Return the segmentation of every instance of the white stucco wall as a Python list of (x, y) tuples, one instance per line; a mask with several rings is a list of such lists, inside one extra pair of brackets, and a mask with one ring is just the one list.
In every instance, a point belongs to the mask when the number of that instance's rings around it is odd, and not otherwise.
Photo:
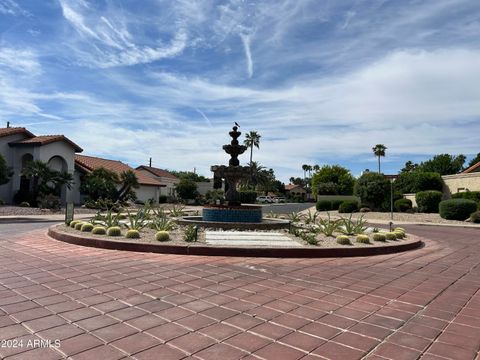
[(443, 184), (443, 192), (445, 197), (449, 198), (453, 194), (458, 192), (469, 191), (480, 191), (480, 172), (475, 172), (471, 173), (451, 175), (442, 176)]
[(138, 200), (144, 202), (148, 201), (150, 199), (154, 199), (155, 203), (159, 203), (158, 202), (160, 191), (160, 187), (154, 186), (140, 185), (139, 189), (134, 189), (135, 192)]

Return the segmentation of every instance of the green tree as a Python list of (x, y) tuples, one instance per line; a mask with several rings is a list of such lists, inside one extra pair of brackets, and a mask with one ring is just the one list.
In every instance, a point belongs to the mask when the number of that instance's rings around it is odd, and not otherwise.
[(250, 150), (250, 160), (249, 164), (252, 165), (253, 153), (253, 149), (254, 147), (259, 148), (260, 143), (261, 135), (256, 132), (258, 131), (251, 131), (245, 135), (244, 145), (248, 148), (249, 146)]
[(304, 164), (302, 165), (302, 169), (304, 172), (304, 181), (305, 185), (307, 183), (306, 180), (307, 176), (306, 178), (306, 172), (308, 171), (309, 167), (309, 165), (308, 164)]
[(416, 170), (417, 170), (419, 165), (409, 160), (405, 163), (404, 168), (401, 169), (401, 173), (412, 172)]
[(354, 189), (354, 194), (360, 198), (363, 204), (367, 204), (370, 208), (375, 209), (379, 209), (384, 201), (389, 198), (390, 194), (390, 183), (388, 179), (382, 174), (370, 172), (366, 172), (359, 178), (355, 184)]
[(189, 179), (195, 182), (205, 182), (210, 180), (206, 177), (202, 175), (198, 175), (197, 173), (188, 171), (178, 171), (170, 170), (167, 172), (169, 172), (175, 176), (180, 179)]
[(349, 170), (338, 165), (324, 165), (312, 176), (312, 187), (314, 195), (352, 195), (355, 181)]
[(120, 188), (117, 192), (116, 196), (116, 200), (122, 202), (131, 199), (135, 199), (136, 195), (133, 189), (139, 188), (138, 179), (135, 173), (131, 170), (126, 170), (128, 171), (123, 171), (120, 175), (120, 184), (121, 184)]
[(11, 168), (7, 166), (7, 164), (3, 156), (0, 153), (0, 186), (9, 182), (11, 177), (13, 174), (13, 172)]
[(197, 186), (196, 182), (190, 179), (184, 178), (177, 183), (175, 187), (178, 197), (183, 200), (188, 200), (195, 199), (198, 195)]
[(420, 164), (418, 170), (425, 172), (436, 172), (442, 175), (447, 175), (456, 174), (462, 171), (466, 158), (465, 156), (461, 154), (457, 156), (453, 156), (449, 154), (441, 154), (433, 156), (433, 158)]
[(80, 189), (81, 193), (88, 196), (89, 200), (97, 201), (100, 198), (105, 199), (109, 199), (113, 201), (116, 197), (117, 191), (117, 185), (120, 181), (118, 175), (114, 172), (110, 170), (103, 168), (99, 168), (94, 170), (83, 178), (81, 182)]
[(480, 153), (479, 153), (471, 160), (470, 161), (468, 165), (468, 167), (470, 167), (478, 163), (479, 161), (480, 163)]
[(303, 179), (299, 177), (290, 177), (289, 181), (291, 184), (298, 185), (303, 186), (301, 187), (305, 186), (305, 182), (304, 179)]
[(388, 148), (384, 145), (382, 144), (378, 144), (373, 147), (372, 150), (374, 154), (374, 155), (378, 157), (378, 172), (380, 175), (381, 171), (380, 158), (385, 156), (385, 152), (387, 149)]

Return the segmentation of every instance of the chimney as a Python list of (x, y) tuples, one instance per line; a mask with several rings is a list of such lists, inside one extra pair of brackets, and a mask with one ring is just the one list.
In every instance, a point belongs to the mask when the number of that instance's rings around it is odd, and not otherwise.
[(10, 128), (10, 123), (11, 122), (7, 121), (7, 128)]
[(149, 167), (152, 167), (152, 157), (150, 157), (149, 160)]

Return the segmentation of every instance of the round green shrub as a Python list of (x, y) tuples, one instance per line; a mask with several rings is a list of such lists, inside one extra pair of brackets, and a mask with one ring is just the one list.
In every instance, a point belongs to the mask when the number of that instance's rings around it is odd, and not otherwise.
[(432, 190), (436, 190), (441, 191), (443, 184), (440, 173), (431, 172), (415, 171), (410, 172), (405, 172), (401, 174), (397, 179), (394, 184), (395, 190), (402, 194), (409, 193), (416, 193), (421, 191)]
[(316, 207), (317, 211), (327, 211), (332, 210), (332, 202), (328, 200), (320, 200), (316, 203)]
[(439, 213), (439, 205), (442, 200), (442, 196), (443, 196), (442, 192), (434, 190), (425, 191), (417, 192), (415, 196), (419, 212), (428, 213)]
[(71, 228), (75, 228), (75, 225), (80, 222), (83, 222), (80, 220), (72, 220), (69, 225)]
[(338, 210), (339, 213), (350, 213), (357, 212), (359, 208), (358, 207), (358, 202), (356, 201), (348, 200), (343, 202), (342, 202), (339, 207)]
[(402, 238), (403, 238), (407, 235), (406, 234), (404, 230), (397, 229), (394, 229), (394, 230), (393, 232), (402, 234)]
[(386, 234), (385, 232), (385, 236), (386, 240), (397, 240), (397, 235), (393, 232), (387, 232)]
[(110, 236), (119, 236), (121, 235), (121, 231), (120, 227), (116, 226), (112, 226), (114, 227), (109, 227), (107, 230), (107, 235)]
[(87, 223), (83, 223), (80, 229), (83, 232), (90, 232), (92, 231), (94, 226), (92, 225), (94, 224)]
[(126, 232), (125, 237), (131, 239), (136, 239), (140, 238), (140, 234), (138, 230), (135, 230), (131, 229)]
[(401, 227), (396, 227), (395, 226), (394, 231), (398, 231), (397, 230), (405, 232), (405, 229)]
[(356, 242), (365, 244), (369, 244), (370, 242), (369, 236), (367, 235), (358, 235), (356, 238)]
[(24, 201), (20, 203), (19, 206), (22, 207), (30, 207), (30, 204), (28, 202)]
[(106, 233), (106, 228), (102, 226), (95, 226), (92, 231), (92, 234), (101, 235), (105, 235)]
[(395, 234), (397, 239), (402, 239), (406, 236), (405, 235), (402, 231), (394, 231), (393, 233)]
[(74, 227), (75, 230), (81, 230), (81, 228), (84, 223), (83, 221), (76, 223)]
[(480, 204), (480, 191), (464, 191), (466, 192), (461, 192), (453, 194), (452, 193), (452, 198), (457, 199), (457, 198), (473, 200)]
[(373, 236), (373, 240), (375, 241), (384, 242), (386, 241), (386, 237), (384, 233), (374, 233)]
[(331, 210), (338, 210), (340, 206), (344, 201), (345, 200), (341, 200), (337, 199), (336, 200), (332, 200), (331, 203)]
[(361, 203), (374, 210), (379, 209), (384, 200), (390, 198), (390, 181), (382, 174), (375, 172), (366, 172), (356, 181), (354, 189), (354, 194), (361, 199)]
[(336, 237), (336, 241), (338, 244), (345, 245), (351, 245), (351, 243), (349, 237), (345, 235), (340, 235)]
[(470, 216), (470, 221), (473, 223), (480, 223), (480, 211), (477, 211), (473, 213)]
[(412, 209), (412, 201), (408, 199), (404, 198), (400, 199), (399, 199), (394, 202), (394, 207), (397, 212), (405, 212), (408, 210)]
[(477, 210), (477, 204), (475, 201), (466, 199), (449, 199), (441, 202), (439, 206), (440, 212), (440, 216), (445, 219), (452, 220), (456, 220), (463, 221), (469, 218), (471, 214)]
[(165, 231), (158, 231), (155, 236), (155, 239), (158, 241), (168, 241), (169, 239), (169, 232)]

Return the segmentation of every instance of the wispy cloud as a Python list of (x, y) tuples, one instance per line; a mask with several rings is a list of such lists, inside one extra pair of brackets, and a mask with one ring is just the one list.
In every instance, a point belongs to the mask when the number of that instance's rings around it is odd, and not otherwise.
[(242, 41), (244, 48), (246, 60), (246, 65), (248, 77), (251, 78), (253, 74), (253, 64), (251, 52), (250, 47), (250, 36), (245, 34), (240, 34), (240, 37)]
[(19, 4), (12, 0), (0, 0), (0, 14), (11, 15), (15, 16), (19, 15), (28, 16), (30, 15), (30, 13), (22, 8)]

